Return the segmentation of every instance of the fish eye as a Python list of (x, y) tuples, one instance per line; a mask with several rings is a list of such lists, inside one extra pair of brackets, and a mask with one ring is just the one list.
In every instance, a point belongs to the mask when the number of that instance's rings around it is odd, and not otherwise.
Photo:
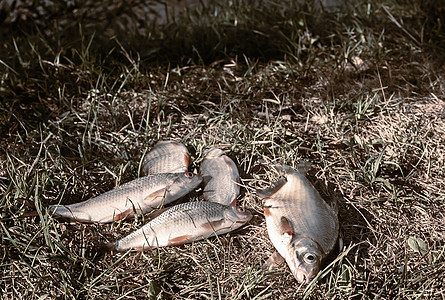
[(305, 253), (303, 257), (304, 261), (308, 264), (314, 264), (317, 260), (316, 256), (314, 254), (310, 253)]
[(193, 177), (195, 175), (191, 172), (185, 172), (185, 176), (189, 178)]
[(237, 207), (237, 211), (240, 213), (244, 213), (245, 212), (244, 208), (240, 207)]

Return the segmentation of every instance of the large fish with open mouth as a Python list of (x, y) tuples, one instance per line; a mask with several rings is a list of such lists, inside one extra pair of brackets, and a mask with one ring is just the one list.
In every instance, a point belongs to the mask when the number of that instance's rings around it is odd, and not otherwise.
[(314, 278), (320, 269), (321, 262), (333, 249), (338, 238), (339, 226), (337, 215), (334, 209), (325, 202), (303, 173), (288, 166), (280, 167), (284, 174), (285, 178), (281, 178), (270, 188), (257, 191), (258, 196), (263, 199), (264, 211), (269, 238), (279, 254), (272, 257), (284, 258), (297, 281), (307, 283)]
[(152, 150), (145, 155), (143, 163), (143, 168), (142, 170), (145, 175), (148, 175), (162, 173), (178, 173), (187, 171), (190, 163), (190, 155), (186, 147), (182, 144), (178, 142), (172, 141), (160, 141), (154, 146)]
[(124, 184), (114, 189), (104, 193), (98, 196), (82, 202), (69, 205), (54, 205), (49, 207), (50, 211), (55, 215), (69, 218), (81, 222), (92, 222), (105, 223), (133, 217), (135, 213), (142, 214), (178, 199), (182, 197), (198, 186), (202, 180), (201, 177), (189, 172), (173, 173), (164, 173), (142, 177)]
[(200, 175), (202, 176), (205, 186), (203, 192), (204, 199), (210, 201), (228, 205), (236, 205), (236, 199), (240, 192), (240, 181), (238, 169), (232, 159), (227, 156), (224, 151), (216, 148), (211, 148), (206, 154), (201, 164), (200, 171)]
[(111, 249), (119, 251), (151, 249), (161, 247), (179, 245), (207, 238), (211, 236), (223, 234), (234, 230), (242, 226), (252, 218), (252, 214), (248, 211), (244, 211), (241, 207), (228, 206), (217, 203), (203, 201), (201, 202), (189, 202), (176, 205), (168, 209), (152, 220), (141, 228), (111, 245)]

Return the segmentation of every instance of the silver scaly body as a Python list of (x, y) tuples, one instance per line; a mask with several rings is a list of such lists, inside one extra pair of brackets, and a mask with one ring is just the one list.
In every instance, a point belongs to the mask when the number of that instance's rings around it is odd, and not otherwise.
[(217, 203), (209, 202), (203, 202), (189, 202), (176, 205), (168, 209), (138, 230), (119, 240), (114, 244), (114, 248), (118, 251), (135, 250), (141, 250), (160, 247), (178, 245), (204, 239), (214, 235), (223, 234), (234, 230), (240, 227), (250, 220), (252, 216), (250, 212), (244, 212), (240, 207), (228, 206)]
[(151, 151), (146, 154), (144, 158), (142, 171), (144, 175), (148, 175), (162, 173), (178, 173), (187, 171), (188, 167), (190, 163), (190, 155), (187, 149), (183, 144), (173, 141), (160, 141), (155, 145)]
[(324, 201), (306, 177), (299, 171), (286, 166), (281, 167), (285, 173), (285, 177), (276, 182), (271, 188), (256, 192), (263, 200), (267, 229), (271, 241), (278, 252), (286, 261), (298, 282), (308, 282), (318, 273), (322, 259), (327, 256), (334, 247), (338, 237), (339, 225), (336, 212)]
[(81, 222), (94, 222), (105, 223), (133, 217), (135, 213), (142, 214), (178, 199), (185, 195), (199, 185), (202, 179), (200, 177), (187, 172), (171, 174), (164, 173), (142, 177), (124, 184), (114, 189), (104, 193), (98, 196), (82, 202), (69, 205), (54, 205), (49, 208), (54, 215), (65, 217)]
[(203, 179), (205, 185), (203, 195), (206, 200), (227, 205), (236, 205), (236, 199), (240, 193), (239, 178), (239, 172), (234, 162), (221, 149), (211, 148), (206, 154), (201, 164), (200, 173)]

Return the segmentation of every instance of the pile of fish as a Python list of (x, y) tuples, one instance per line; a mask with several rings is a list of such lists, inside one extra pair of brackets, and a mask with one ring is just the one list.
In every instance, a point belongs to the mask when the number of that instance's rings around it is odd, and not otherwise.
[[(198, 175), (189, 172), (190, 155), (185, 145), (172, 141), (159, 142), (145, 157), (142, 170), (145, 176), (129, 182), (103, 194), (83, 202), (69, 205), (54, 205), (49, 208), (54, 215), (65, 217), (82, 222), (95, 222), (104, 223), (131, 218), (138, 214), (144, 214), (164, 206), (184, 196), (196, 188), (202, 181), (204, 182), (203, 195), (204, 201), (188, 202), (157, 210), (161, 213), (139, 229), (112, 244), (111, 248), (117, 251), (140, 250), (179, 245), (236, 230), (251, 220), (253, 214), (235, 205), (240, 192), (240, 177), (235, 163), (220, 149), (212, 148), (205, 154)], [(298, 283), (306, 283), (312, 280), (319, 271), (323, 259), (333, 250), (338, 238), (339, 226), (336, 210), (326, 203), (305, 176), (303, 167), (296, 169), (286, 166), (277, 166), (283, 176), (269, 188), (257, 191), (257, 195), (263, 200), (264, 212), (269, 237), (277, 252), (265, 263), (270, 267), (285, 260)]]
[(118, 251), (151, 249), (159, 247), (183, 244), (204, 239), (214, 235), (223, 234), (234, 230), (242, 226), (252, 218), (252, 213), (234, 205), (239, 194), (239, 175), (235, 164), (222, 150), (213, 148), (208, 151), (201, 166), (200, 175), (196, 175), (188, 171), (190, 160), (190, 155), (185, 145), (172, 141), (163, 141), (157, 143), (153, 149), (144, 157), (143, 170), (146, 176), (131, 181), (89, 200), (69, 205), (58, 205), (50, 206), (49, 210), (55, 215), (69, 218), (81, 222), (93, 222), (104, 223), (131, 218), (138, 214), (143, 214), (162, 207), (184, 196), (196, 188), (205, 177), (204, 197), (207, 201), (183, 203), (168, 208), (141, 228), (111, 245), (113, 249)]

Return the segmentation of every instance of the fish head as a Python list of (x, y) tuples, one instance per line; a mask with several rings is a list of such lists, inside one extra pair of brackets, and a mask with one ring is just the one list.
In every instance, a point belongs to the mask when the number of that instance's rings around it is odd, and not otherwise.
[(170, 174), (170, 178), (168, 180), (168, 191), (169, 195), (174, 195), (178, 197), (181, 197), (185, 195), (195, 188), (200, 184), (202, 180), (201, 176), (195, 174), (187, 171), (188, 172), (184, 172), (176, 174)]
[(224, 211), (224, 215), (225, 219), (230, 221), (234, 224), (232, 225), (233, 229), (235, 229), (241, 226), (251, 220), (252, 216), (251, 212), (241, 207), (235, 206), (230, 206)]
[(320, 246), (316, 242), (309, 238), (305, 237), (299, 237), (297, 236), (288, 244), (285, 257), (286, 261), (294, 276), (299, 283), (309, 283), (316, 275), (319, 272), (321, 263), (322, 253)]

